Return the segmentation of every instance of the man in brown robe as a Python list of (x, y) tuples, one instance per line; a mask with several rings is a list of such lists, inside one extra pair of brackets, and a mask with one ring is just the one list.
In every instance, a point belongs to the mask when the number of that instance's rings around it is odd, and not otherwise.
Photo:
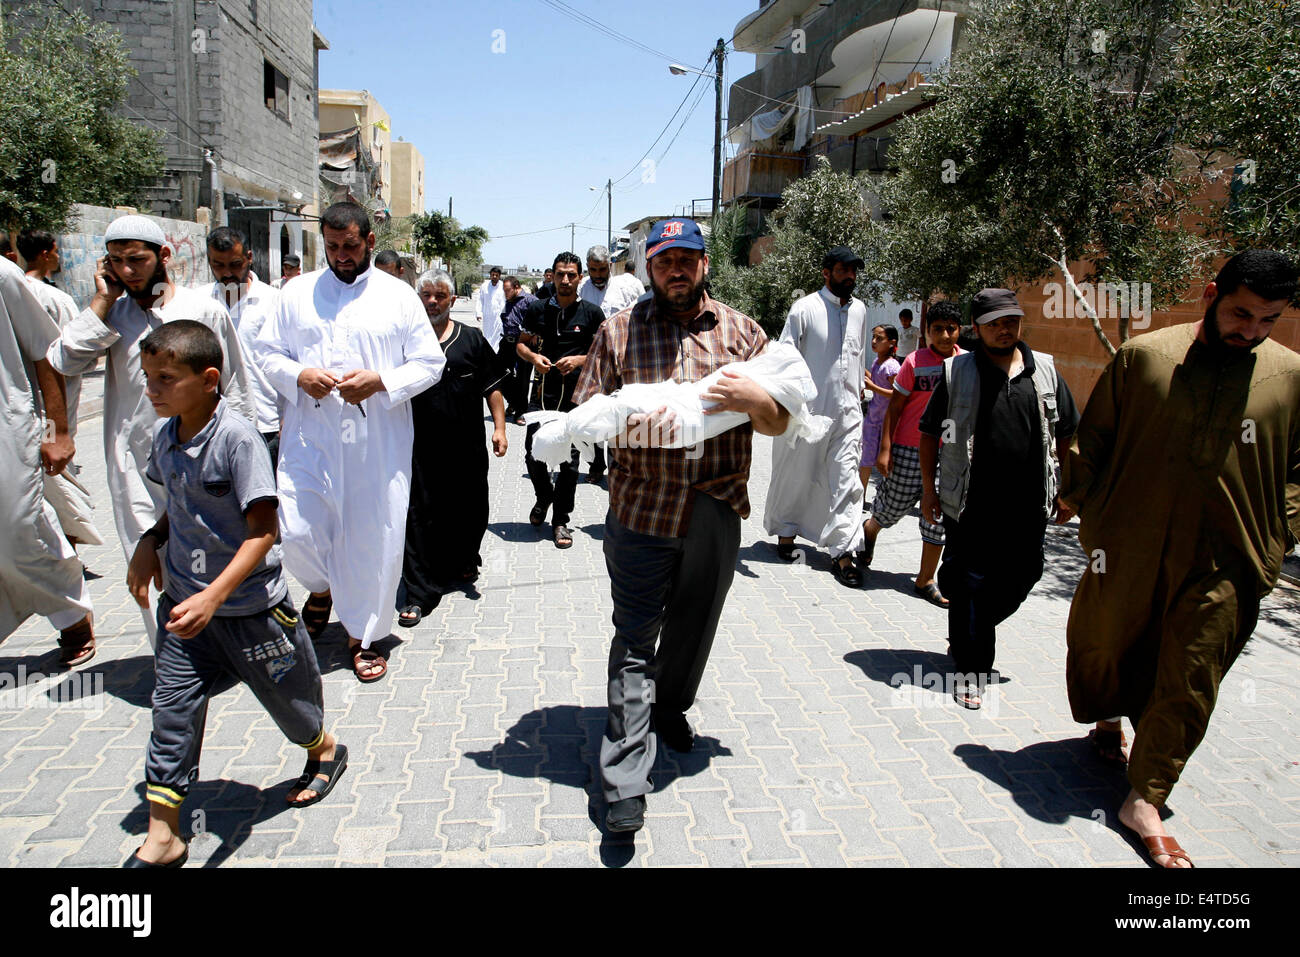
[(1142, 837), (1153, 860), (1164, 867), (1191, 867), (1191, 859), (1165, 831), (1159, 815), (1185, 764), (1204, 736), (1220, 685), (1256, 625), (1260, 601), (1274, 587), (1284, 558), (1300, 537), (1300, 355), (1267, 337), (1297, 288), (1297, 267), (1280, 253), (1251, 249), (1232, 258), (1204, 291), (1204, 320), (1148, 333), (1123, 344), (1098, 382), (1084, 412), (1067, 464), (1062, 498), (1080, 514), (1080, 541), (1090, 560), (1074, 596), (1068, 626), (1067, 684), (1073, 717), (1098, 726), (1091, 736), (1103, 757), (1124, 763), (1119, 717), (1126, 714), (1136, 727), (1127, 767), (1131, 790), (1119, 811), (1119, 821)]

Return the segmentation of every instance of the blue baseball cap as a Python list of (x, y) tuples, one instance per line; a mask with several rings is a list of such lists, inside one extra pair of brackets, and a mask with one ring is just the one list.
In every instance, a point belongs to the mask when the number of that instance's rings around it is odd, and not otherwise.
[(692, 219), (665, 219), (655, 223), (646, 239), (646, 260), (664, 250), (674, 247), (704, 251), (706, 247), (700, 228)]

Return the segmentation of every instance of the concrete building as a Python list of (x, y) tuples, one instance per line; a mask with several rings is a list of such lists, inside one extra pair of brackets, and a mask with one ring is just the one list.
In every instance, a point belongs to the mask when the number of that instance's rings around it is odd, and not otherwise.
[(424, 157), (415, 146), (399, 137), (392, 145), (392, 191), (390, 208), (393, 217), (402, 217), (425, 212)]
[(323, 137), (354, 127), (360, 127), (361, 142), (372, 159), (379, 176), (378, 196), (386, 208), (393, 200), (393, 154), (391, 132), (391, 120), (388, 113), (368, 90), (320, 90), (319, 134)]
[(161, 132), (165, 160), (163, 175), (148, 190), (141, 208), (160, 216), (194, 221), (202, 207), (212, 210), (212, 222), (237, 226), (249, 234), (257, 274), (278, 277), (281, 254), (306, 252), (304, 268), (314, 266), (314, 251), (304, 250), (303, 212), (315, 213), (318, 54), (329, 45), (312, 25), (312, 0), (277, 0), (276, 4), (236, 0), (173, 0), (167, 4), (145, 0), (66, 0), (67, 8), (80, 7), (97, 22), (109, 23), (122, 33), (137, 78), (130, 82), (125, 114), (136, 122)]
[(900, 6), (863, 0), (839, 0), (831, 6), (816, 0), (763, 0), (758, 9), (736, 24), (733, 41), (736, 50), (756, 55), (756, 71), (732, 83), (729, 93), (730, 141), (739, 152), (724, 169), (722, 192), (724, 206), (739, 202), (755, 210), (751, 225), (757, 233), (764, 213), (776, 207), (784, 187), (810, 170), (815, 156), (826, 155), (834, 169), (852, 173), (885, 170), (892, 125), (902, 116), (926, 107), (927, 76), (947, 61), (964, 32), (971, 4), (949, 0), (906, 0)]

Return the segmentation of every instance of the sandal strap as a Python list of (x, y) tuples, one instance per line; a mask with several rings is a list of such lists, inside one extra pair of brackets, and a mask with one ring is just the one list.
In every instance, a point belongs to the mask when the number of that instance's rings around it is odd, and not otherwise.
[(1194, 866), (1190, 857), (1173, 837), (1166, 835), (1159, 836), (1155, 835), (1141, 838), (1152, 857), (1163, 856), (1186, 861)]

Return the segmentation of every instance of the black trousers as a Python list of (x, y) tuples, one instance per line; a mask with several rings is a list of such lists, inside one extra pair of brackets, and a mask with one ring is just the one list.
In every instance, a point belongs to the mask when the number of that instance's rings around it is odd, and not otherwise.
[(540, 503), (553, 506), (552, 525), (567, 525), (573, 509), (580, 462), (580, 456), (576, 447), (571, 447), (569, 460), (562, 463), (553, 487), (549, 467), (532, 456), (533, 437), (541, 425), (536, 423), (527, 426), (525, 441), (525, 460), (528, 473), (533, 485), (536, 499)]
[(698, 492), (693, 499), (691, 520), (685, 537), (662, 537), (638, 533), (621, 524), (611, 510), (607, 515), (603, 548), (612, 590), (614, 635), (608, 661), (608, 716), (599, 758), (604, 796), (610, 802), (650, 792), (648, 777), (656, 756), (656, 741), (649, 731), (652, 706), (683, 713), (693, 705), (733, 577), (740, 543), (741, 519), (727, 503)]
[(951, 602), (948, 611), (949, 650), (957, 674), (975, 674), (982, 685), (994, 668), (996, 627), (1014, 613), (1043, 575), (1043, 546), (1047, 519), (1043, 514), (981, 521), (967, 509), (961, 522), (944, 516), (945, 544), (938, 580), (942, 593)]
[[(527, 410), (529, 403), (529, 388), (532, 365), (516, 355), (513, 342), (508, 347), (508, 353), (505, 358), (512, 373), (512, 377), (503, 383), (503, 393), (508, 409), (521, 413)], [(503, 342), (503, 350), (507, 347)]]

